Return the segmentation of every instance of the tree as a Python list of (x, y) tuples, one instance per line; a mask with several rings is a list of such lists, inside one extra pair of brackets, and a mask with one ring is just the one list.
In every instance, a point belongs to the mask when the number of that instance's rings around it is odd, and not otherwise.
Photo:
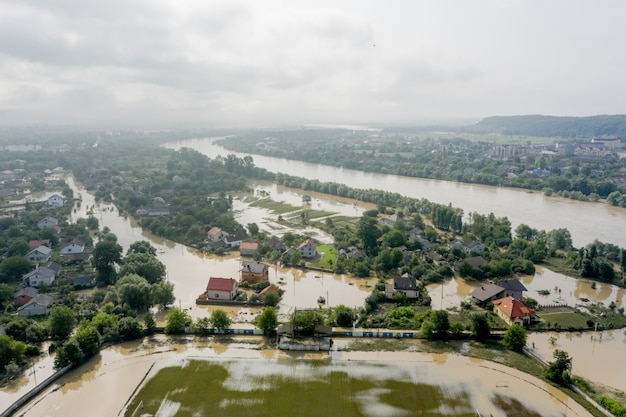
[(29, 242), (22, 238), (13, 240), (7, 252), (7, 256), (25, 256), (30, 250)]
[(123, 338), (127, 340), (135, 339), (141, 337), (143, 333), (143, 329), (141, 323), (134, 317), (122, 317), (118, 323), (118, 327), (119, 335)]
[(23, 256), (13, 256), (4, 260), (0, 265), (0, 274), (5, 277), (7, 281), (11, 281), (16, 280), (20, 278), (31, 270), (32, 266), (31, 262)]
[(342, 304), (337, 306), (333, 309), (334, 319), (335, 323), (339, 326), (344, 327), (351, 327), (353, 323), (354, 317), (354, 312), (351, 308)]
[(26, 344), (20, 341), (16, 341), (11, 337), (3, 334), (0, 338), (0, 370), (4, 370), (5, 367), (12, 361), (17, 363), (21, 361), (23, 357), (26, 350)]
[(56, 355), (54, 361), (54, 366), (56, 369), (60, 369), (70, 365), (82, 363), (84, 356), (76, 339), (72, 338), (64, 343), (62, 346), (57, 349)]
[(168, 334), (180, 333), (183, 329), (191, 320), (188, 313), (185, 311), (174, 307), (169, 310), (166, 316), (166, 325), (164, 331), (167, 335)]
[(503, 337), (503, 342), (505, 346), (509, 349), (517, 352), (521, 352), (526, 344), (527, 337), (526, 330), (522, 326), (516, 325), (512, 325), (505, 333)]
[(144, 320), (145, 332), (146, 334), (150, 334), (154, 333), (156, 327), (156, 323), (152, 314), (152, 313), (149, 312), (145, 315)]
[(269, 335), (274, 333), (278, 325), (278, 320), (277, 315), (274, 308), (269, 306), (264, 308), (262, 312), (257, 316), (256, 321), (256, 326), (263, 331), (264, 334)]
[(225, 330), (231, 325), (231, 321), (225, 311), (221, 309), (216, 309), (211, 313), (210, 321), (213, 327), (219, 330)]
[(377, 240), (380, 236), (380, 232), (377, 221), (375, 218), (364, 216), (360, 216), (357, 227), (357, 236), (360, 240), (365, 251), (368, 256), (374, 256), (377, 254), (378, 246)]
[(164, 264), (161, 262), (154, 256), (147, 253), (131, 253), (124, 258), (118, 275), (122, 277), (129, 274), (136, 274), (146, 279), (149, 283), (153, 284), (160, 281), (164, 278), (166, 269)]
[(74, 312), (68, 307), (64, 305), (60, 305), (53, 308), (50, 313), (49, 320), (49, 330), (51, 337), (61, 339), (67, 338), (71, 332), (76, 322), (76, 318)]
[(252, 236), (254, 236), (258, 235), (259, 231), (259, 228), (257, 224), (255, 223), (248, 223), (247, 227), (248, 229), (249, 234)]
[(127, 256), (131, 254), (139, 254), (137, 253), (148, 254), (154, 256), (157, 254), (156, 248), (155, 248), (147, 241), (143, 240), (141, 241), (136, 241), (132, 243), (129, 247), (127, 251)]
[(174, 290), (174, 284), (168, 281), (162, 281), (152, 285), (150, 291), (151, 306), (157, 304), (163, 307), (170, 305), (175, 301)]
[(475, 313), (470, 316), (472, 330), (472, 334), (477, 341), (483, 341), (487, 339), (490, 335), (490, 330), (491, 332), (489, 321), (486, 314), (481, 314)]
[(295, 251), (289, 260), (290, 265), (297, 266), (301, 262), (302, 258), (302, 257), (300, 253), (301, 252)]
[(136, 310), (147, 310), (151, 305), (151, 287), (146, 279), (135, 274), (130, 274), (119, 279), (115, 286), (116, 288), (121, 302), (130, 308)]
[(110, 285), (114, 283), (115, 275), (114, 264), (119, 264), (121, 261), (121, 256), (123, 249), (117, 242), (109, 239), (99, 241), (95, 246), (92, 257), (92, 263), (98, 274), (98, 280), (101, 285)]
[(208, 317), (201, 317), (203, 318), (199, 318), (194, 322), (193, 322), (191, 327), (194, 334), (199, 335), (206, 335), (210, 324), (210, 318)]
[(5, 283), (0, 283), (0, 306), (4, 306), (8, 301), (12, 300), (14, 291), (12, 287)]
[(553, 357), (557, 360), (550, 362), (548, 367), (545, 371), (546, 378), (561, 385), (568, 386), (571, 382), (572, 358), (564, 351), (556, 349), (553, 353)]
[(273, 307), (277, 305), (280, 300), (280, 297), (278, 293), (274, 291), (270, 292), (266, 292), (263, 296), (263, 302), (265, 306), (268, 306)]
[(434, 327), (434, 337), (441, 340), (447, 338), (450, 327), (449, 316), (447, 310), (436, 310), (431, 313), (431, 319), (433, 323)]
[(85, 359), (90, 357), (94, 355), (99, 351), (100, 346), (100, 342), (101, 336), (93, 325), (88, 325), (79, 329), (74, 337), (83, 353)]

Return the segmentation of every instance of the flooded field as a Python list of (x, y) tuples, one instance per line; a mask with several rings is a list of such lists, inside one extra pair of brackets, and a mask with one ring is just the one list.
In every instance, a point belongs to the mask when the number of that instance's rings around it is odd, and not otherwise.
[(372, 352), (288, 353), (260, 348), (261, 339), (231, 340), (230, 344), (222, 344), (209, 339), (156, 337), (142, 342), (132, 342), (106, 349), (76, 371), (62, 378), (21, 412), (25, 417), (44, 416), (54, 417), (75, 415), (104, 416), (156, 415), (162, 417), (190, 415), (283, 416), (373, 416), (377, 417), (415, 415), (442, 416), (475, 416), (477, 411), (486, 416), (590, 416), (581, 407), (558, 390), (530, 376), (494, 363), (455, 355), (414, 352)]

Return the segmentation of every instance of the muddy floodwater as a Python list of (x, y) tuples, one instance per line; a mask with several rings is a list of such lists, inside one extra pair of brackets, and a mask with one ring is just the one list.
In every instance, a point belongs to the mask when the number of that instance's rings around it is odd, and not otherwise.
[[(477, 410), (484, 416), (587, 416), (591, 415), (564, 394), (541, 381), (521, 372), (489, 362), (455, 355), (412, 352), (338, 352), (302, 354), (290, 354), (274, 350), (260, 350), (254, 339), (235, 340), (226, 345), (204, 339), (156, 337), (139, 342), (130, 342), (106, 349), (76, 371), (60, 379), (20, 412), (26, 417), (45, 416), (101, 416), (130, 415), (136, 410), (124, 414), (124, 408), (131, 405), (134, 392), (139, 392), (160, 370), (168, 367), (185, 366), (193, 373), (193, 360), (208, 360), (224, 368), (228, 375), (218, 389), (225, 389), (244, 405), (260, 401), (259, 390), (272, 391), (266, 381), (277, 381), (278, 385), (296, 381), (306, 395), (306, 384), (331, 384), (337, 378), (351, 385), (336, 390), (351, 394), (355, 412), (341, 415), (358, 415), (379, 417), (420, 414), (418, 400), (423, 390), (440, 393), (441, 398), (435, 407), (430, 399), (422, 410), (432, 415), (451, 416), (474, 416)], [(182, 385), (168, 386), (167, 381), (161, 381), (168, 402), (156, 415), (167, 417), (179, 415), (175, 411), (182, 408), (174, 403), (175, 394), (188, 389)], [(318, 402), (334, 402), (332, 394), (323, 398), (312, 398)], [(216, 415), (227, 415), (218, 412), (226, 403), (214, 404)], [(298, 410), (294, 402), (293, 409), (284, 404), (276, 409)], [(272, 403), (257, 404), (272, 411)], [(271, 401), (281, 401), (281, 395), (277, 392)]]

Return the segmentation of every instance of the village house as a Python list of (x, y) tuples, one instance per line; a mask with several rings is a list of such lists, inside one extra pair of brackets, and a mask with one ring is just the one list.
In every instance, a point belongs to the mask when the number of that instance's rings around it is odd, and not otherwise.
[(270, 293), (277, 293), (280, 297), (280, 289), (274, 285), (272, 284), (264, 288), (259, 293), (259, 295), (262, 299), (264, 295)]
[(55, 195), (50, 196), (47, 201), (47, 205), (56, 208), (62, 207), (63, 206), (65, 202), (65, 198), (62, 196), (58, 194), (53, 194)]
[(269, 278), (269, 266), (263, 263), (256, 261), (245, 261), (242, 263), (241, 276), (241, 280), (252, 284), (268, 280)]
[(302, 258), (311, 258), (315, 257), (317, 253), (316, 250), (317, 245), (313, 240), (309, 239), (302, 243), (298, 246), (297, 250), (300, 254)]
[(407, 272), (401, 276), (397, 276), (393, 278), (393, 281), (387, 281), (385, 288), (386, 297), (389, 299), (393, 298), (394, 294), (404, 294), (407, 298), (412, 299), (418, 299), (420, 296), (420, 291), (417, 282), (416, 278), (409, 274)]
[(40, 285), (51, 285), (54, 280), (55, 280), (56, 274), (54, 270), (48, 267), (41, 267), (37, 266), (36, 269), (26, 274), (22, 278), (23, 284), (24, 286), (37, 287)]
[(213, 242), (222, 241), (228, 234), (218, 227), (213, 227), (207, 232), (207, 236), (209, 240), (209, 241)]
[(48, 315), (50, 311), (53, 300), (53, 298), (46, 294), (38, 294), (25, 304), (21, 306), (17, 309), (17, 314), (21, 316), (27, 316), (25, 317), (35, 316)]
[(238, 288), (238, 283), (235, 279), (231, 278), (226, 278), (210, 277), (206, 290), (206, 298), (209, 300), (214, 300), (225, 301), (234, 300), (237, 294)]
[(223, 238), (224, 243), (230, 248), (239, 248), (243, 241), (243, 236), (241, 235), (227, 235), (227, 236)]
[(47, 261), (51, 258), (52, 250), (48, 247), (42, 245), (30, 251), (26, 256), (27, 259), (33, 262), (38, 262)]
[(509, 279), (507, 280), (503, 280), (496, 284), (492, 283), (478, 287), (471, 291), (470, 294), (474, 303), (480, 305), (484, 305), (497, 299), (503, 298), (511, 296), (519, 300), (523, 299), (523, 291), (528, 291), (518, 279)]
[(77, 254), (81, 254), (84, 252), (85, 248), (85, 244), (82, 240), (75, 239), (67, 245), (61, 249), (61, 254), (62, 256), (67, 255)]
[(494, 312), (509, 326), (516, 324), (527, 328), (531, 323), (537, 317), (533, 310), (529, 308), (521, 301), (513, 297), (509, 296), (510, 297), (501, 298), (494, 301)]
[(19, 307), (27, 303), (34, 297), (38, 294), (38, 289), (31, 287), (24, 287), (15, 293), (13, 297), (13, 304), (15, 307)]
[(435, 251), (428, 251), (424, 256), (425, 261), (430, 261), (437, 265), (442, 265), (447, 263), (447, 259), (442, 255)]
[(257, 252), (259, 247), (259, 243), (257, 242), (242, 242), (239, 247), (241, 257), (242, 256), (254, 256)]
[(52, 217), (45, 217), (37, 223), (38, 228), (41, 229), (51, 229), (58, 225), (58, 220)]

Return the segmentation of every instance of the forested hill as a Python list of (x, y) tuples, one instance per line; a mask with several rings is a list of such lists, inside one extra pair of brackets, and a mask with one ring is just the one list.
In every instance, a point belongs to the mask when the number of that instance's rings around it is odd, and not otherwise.
[(524, 115), (522, 116), (496, 116), (485, 118), (475, 125), (469, 126), (463, 130), (470, 131), (475, 133), (532, 136), (574, 138), (591, 138), (598, 137), (615, 138), (626, 137), (626, 115), (602, 115), (586, 117), (564, 117), (533, 115)]

